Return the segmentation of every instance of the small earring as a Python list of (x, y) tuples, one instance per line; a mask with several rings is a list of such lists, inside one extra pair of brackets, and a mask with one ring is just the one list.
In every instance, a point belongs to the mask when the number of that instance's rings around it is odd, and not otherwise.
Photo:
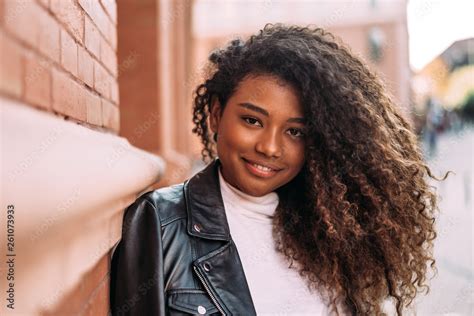
[(213, 136), (214, 141), (217, 142), (217, 139), (218, 135), (216, 132)]

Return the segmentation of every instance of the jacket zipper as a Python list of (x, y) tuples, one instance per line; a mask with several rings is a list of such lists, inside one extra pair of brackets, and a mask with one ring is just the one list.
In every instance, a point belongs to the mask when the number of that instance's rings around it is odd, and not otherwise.
[(204, 287), (211, 298), (211, 299), (216, 306), (218, 310), (222, 313), (223, 316), (227, 316), (226, 315), (223, 309), (220, 305), (217, 300), (213, 294), (210, 290), (207, 284), (199, 271), (196, 267), (197, 266), (193, 266), (193, 268)]

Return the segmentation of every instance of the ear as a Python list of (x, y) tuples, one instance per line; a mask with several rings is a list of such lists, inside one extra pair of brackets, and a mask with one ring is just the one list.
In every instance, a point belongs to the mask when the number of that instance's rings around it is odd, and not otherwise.
[(222, 112), (222, 108), (218, 99), (215, 95), (211, 101), (210, 120), (210, 125), (212, 132), (217, 133), (219, 128), (220, 119)]

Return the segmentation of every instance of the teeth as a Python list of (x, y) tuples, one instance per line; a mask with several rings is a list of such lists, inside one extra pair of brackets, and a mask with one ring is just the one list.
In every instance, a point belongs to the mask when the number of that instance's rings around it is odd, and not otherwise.
[(252, 165), (254, 166), (260, 170), (267, 172), (272, 171), (273, 169), (259, 165), (255, 164)]

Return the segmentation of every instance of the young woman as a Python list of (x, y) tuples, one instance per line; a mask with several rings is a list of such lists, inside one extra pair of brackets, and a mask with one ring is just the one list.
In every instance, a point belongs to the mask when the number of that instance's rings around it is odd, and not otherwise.
[(210, 162), (205, 169), (183, 183), (147, 193), (137, 199), (125, 212), (122, 238), (113, 255), (111, 278), (111, 306), (113, 315), (185, 315), (189, 314), (242, 315), (382, 315), (384, 302), (391, 303), (399, 316), (426, 285), (428, 267), (434, 268), (432, 247), (435, 236), (434, 217), (438, 200), (428, 183), (428, 177), (435, 178), (424, 161), (412, 128), (402, 116), (380, 81), (364, 64), (330, 34), (318, 28), (277, 25), (268, 25), (246, 41), (234, 40), (226, 47), (211, 54), (209, 71), (204, 82), (197, 87), (194, 105), (194, 131), (203, 140), (203, 160)]

